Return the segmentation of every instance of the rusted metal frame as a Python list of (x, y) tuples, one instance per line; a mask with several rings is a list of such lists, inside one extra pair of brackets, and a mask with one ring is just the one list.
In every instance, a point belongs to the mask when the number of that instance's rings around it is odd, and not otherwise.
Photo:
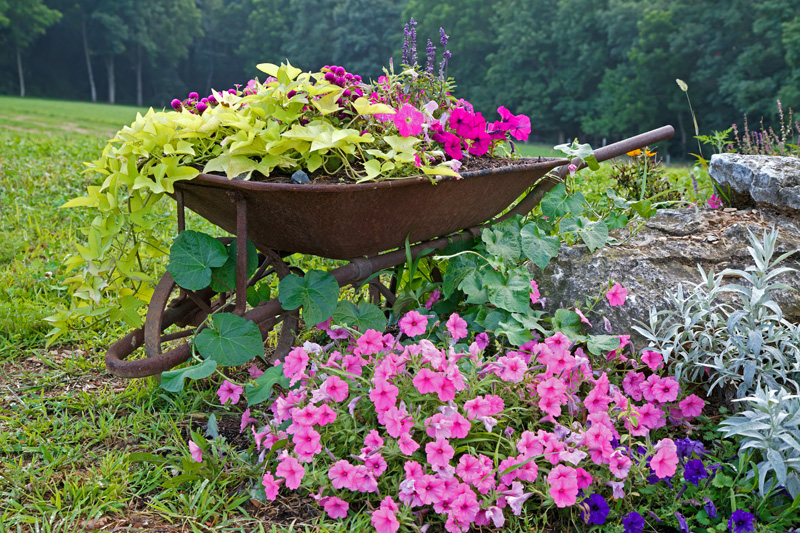
[(228, 191), (229, 196), (236, 206), (236, 241), (237, 245), (236, 282), (235, 292), (236, 300), (233, 312), (237, 315), (241, 316), (245, 313), (246, 305), (247, 275), (247, 203), (245, 197), (241, 193), (233, 191)]
[(376, 278), (369, 282), (370, 296), (372, 299), (374, 294), (373, 303), (377, 305), (380, 301), (381, 294), (387, 301), (390, 306), (393, 306), (396, 301), (396, 294), (388, 287), (387, 287)]

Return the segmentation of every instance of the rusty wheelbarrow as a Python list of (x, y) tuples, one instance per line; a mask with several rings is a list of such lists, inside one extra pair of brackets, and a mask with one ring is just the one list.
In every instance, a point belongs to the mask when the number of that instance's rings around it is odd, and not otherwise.
[[(288, 354), (298, 322), (297, 312), (286, 312), (276, 297), (248, 310), (245, 296), (247, 288), (269, 275), (286, 276), (292, 269), (282, 258), (294, 252), (350, 261), (330, 272), (341, 287), (369, 280), (370, 292), (376, 297), (384, 296), (391, 304), (395, 298), (392, 289), (382, 284), (375, 273), (401, 265), (407, 260), (404, 242), (411, 242), (412, 258), (427, 250), (442, 250), (452, 242), (473, 240), (485, 226), (518, 214), (528, 214), (567, 173), (568, 159), (532, 158), (518, 160), (514, 165), (498, 169), (463, 173), (463, 180), (445, 176), (434, 184), (428, 177), (357, 184), (324, 185), (269, 183), (228, 179), (203, 173), (191, 180), (176, 183), (174, 197), (178, 205), (178, 232), (185, 230), (185, 207), (234, 235), (237, 242), (237, 270), (235, 291), (218, 294), (208, 288), (200, 291), (176, 290), (176, 284), (168, 272), (160, 279), (149, 305), (144, 325), (113, 344), (106, 353), (106, 366), (113, 375), (130, 378), (157, 375), (191, 358), (191, 345), (185, 340), (165, 351), (165, 344), (190, 337), (207, 316), (223, 307), (258, 324), (263, 339), (279, 322), (284, 322), (274, 357)], [(670, 125), (594, 150), (595, 158), (601, 162), (671, 137), (675, 132)], [(247, 279), (247, 238), (254, 243), (259, 254), (259, 265), (254, 275)], [(125, 360), (144, 344), (146, 359)], [(180, 331), (163, 334), (172, 324), (186, 328)], [(526, 192), (524, 196), (511, 210), (498, 216)], [(553, 169), (561, 167), (557, 177), (546, 175)]]

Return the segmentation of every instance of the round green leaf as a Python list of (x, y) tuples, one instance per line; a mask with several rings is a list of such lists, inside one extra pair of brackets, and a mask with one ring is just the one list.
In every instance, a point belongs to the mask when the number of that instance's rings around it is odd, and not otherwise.
[(528, 224), (522, 228), (520, 233), (521, 237), (522, 251), (524, 255), (543, 271), (546, 268), (550, 260), (558, 256), (560, 245), (561, 244), (559, 238), (554, 236), (541, 236), (539, 228), (534, 224)]
[(245, 385), (245, 392), (248, 402), (248, 407), (262, 403), (268, 399), (272, 394), (274, 385), (278, 384), (285, 388), (290, 387), (290, 380), (283, 375), (283, 364), (271, 367), (264, 372), (264, 374), (255, 380), (254, 385)]
[(259, 328), (255, 323), (230, 313), (221, 313), (213, 316), (213, 327), (202, 330), (197, 336), (195, 344), (199, 353), (206, 359), (212, 359), (221, 366), (234, 366), (243, 364), (255, 357), (264, 353), (263, 342)]
[(302, 306), (304, 319), (306, 323), (311, 325), (323, 322), (332, 316), (338, 304), (339, 286), (332, 274), (318, 270), (311, 270), (302, 277), (295, 274), (291, 274), (283, 278), (279, 284), (279, 300), (284, 309), (293, 310)]
[(211, 281), (211, 268), (223, 266), (228, 257), (225, 247), (220, 241), (206, 234), (190, 230), (186, 230), (176, 237), (170, 249), (170, 259), (167, 269), (175, 281), (181, 287), (190, 290), (199, 290), (208, 286)]

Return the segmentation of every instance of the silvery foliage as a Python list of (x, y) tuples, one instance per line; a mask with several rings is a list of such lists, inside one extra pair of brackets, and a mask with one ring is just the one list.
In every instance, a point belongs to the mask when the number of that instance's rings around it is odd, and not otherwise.
[(762, 460), (756, 466), (760, 493), (764, 497), (775, 485), (785, 487), (794, 500), (800, 493), (800, 403), (798, 395), (791, 395), (784, 389), (766, 391), (758, 387), (754, 396), (735, 401), (747, 402), (748, 409), (721, 422), (719, 431), (727, 437), (742, 437), (739, 454), (748, 449), (759, 451)]
[[(666, 363), (674, 358), (676, 378), (696, 382), (706, 382), (710, 377), (709, 394), (718, 384), (725, 389), (734, 389), (737, 399), (753, 394), (759, 387), (775, 391), (783, 386), (800, 394), (800, 326), (784, 320), (780, 307), (771, 299), (771, 292), (777, 289), (795, 290), (785, 284), (774, 282), (776, 276), (796, 269), (777, 266), (793, 253), (789, 251), (772, 260), (779, 231), (773, 228), (768, 234), (765, 230), (761, 243), (749, 230), (749, 252), (755, 264), (743, 270), (727, 269), (717, 274), (699, 268), (702, 281), (686, 290), (679, 284), (676, 292), (668, 294), (672, 309), (657, 311), (651, 307), (648, 324), (634, 328), (650, 342), (651, 349), (662, 354)], [(724, 293), (732, 293), (735, 297), (732, 303), (721, 302), (719, 298)], [(744, 283), (722, 284), (725, 277), (740, 278)]]

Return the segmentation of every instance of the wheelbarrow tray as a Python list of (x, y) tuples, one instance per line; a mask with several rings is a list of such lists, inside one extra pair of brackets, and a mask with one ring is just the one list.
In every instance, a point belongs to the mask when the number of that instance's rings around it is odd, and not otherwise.
[(506, 209), (550, 170), (569, 163), (567, 159), (526, 158), (511, 166), (463, 173), (460, 179), (449, 176), (438, 178), (433, 182), (426, 176), (406, 179), (356, 184), (290, 184), (239, 180), (201, 173), (193, 179), (174, 184), (186, 207), (232, 234), (236, 233), (236, 204), (228, 199), (227, 191), (233, 197), (245, 200), (247, 212), (247, 235), (257, 246), (285, 252), (309, 254), (334, 259), (352, 259), (402, 247), (407, 240), (413, 243), (447, 235), (485, 222)]

